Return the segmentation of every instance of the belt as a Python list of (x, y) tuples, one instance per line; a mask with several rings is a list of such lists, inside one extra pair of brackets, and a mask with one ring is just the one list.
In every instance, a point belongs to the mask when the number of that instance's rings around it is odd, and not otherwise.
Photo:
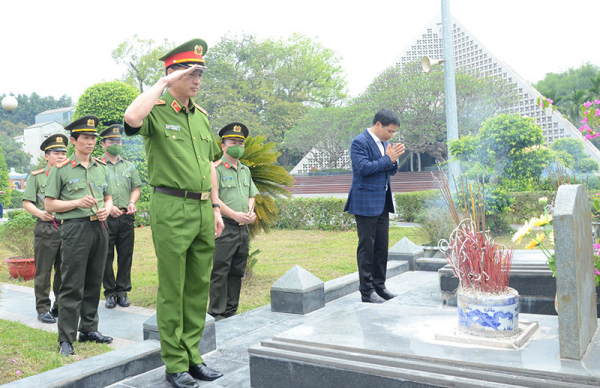
[(95, 215), (87, 217), (76, 218), (61, 220), (61, 224), (63, 224), (67, 222), (76, 221), (80, 222), (85, 221), (98, 221), (98, 217)]
[(225, 224), (226, 223), (234, 226), (238, 226), (241, 227), (247, 225), (243, 223), (239, 223), (232, 219), (226, 217), (222, 217), (222, 218)]
[(198, 193), (192, 192), (176, 189), (164, 187), (154, 187), (154, 191), (169, 195), (188, 199), (203, 200), (208, 200), (210, 196), (210, 192), (204, 192)]

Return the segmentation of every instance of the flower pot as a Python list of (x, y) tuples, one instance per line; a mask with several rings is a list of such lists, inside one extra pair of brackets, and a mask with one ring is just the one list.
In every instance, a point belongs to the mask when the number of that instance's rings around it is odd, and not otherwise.
[(28, 258), (15, 257), (7, 259), (3, 261), (7, 264), (10, 275), (17, 280), (20, 277), (27, 281), (33, 279), (35, 276), (36, 271), (35, 268), (35, 262), (34, 258)]
[(459, 318), (459, 331), (467, 334), (488, 337), (507, 337), (517, 334), (518, 330), (518, 310), (519, 297), (518, 292), (514, 289), (510, 288), (507, 294), (500, 295), (484, 293), (467, 292), (459, 288), (457, 295), (457, 303)]

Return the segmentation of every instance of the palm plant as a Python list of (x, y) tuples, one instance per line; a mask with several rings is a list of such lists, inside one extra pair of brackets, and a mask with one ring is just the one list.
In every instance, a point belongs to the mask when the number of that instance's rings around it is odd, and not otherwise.
[[(257, 216), (257, 221), (250, 225), (250, 233), (252, 237), (261, 230), (267, 232), (274, 221), (278, 220), (278, 209), (273, 197), (280, 196), (291, 197), (292, 193), (286, 188), (294, 186), (294, 178), (282, 167), (275, 164), (281, 153), (275, 150), (275, 142), (269, 142), (265, 143), (266, 138), (263, 136), (258, 136), (254, 137), (250, 135), (245, 139), (245, 148), (244, 153), (240, 160), (249, 167), (254, 182), (260, 194), (255, 196), (255, 206), (254, 210)], [(218, 157), (222, 157), (222, 152)]]
[(576, 90), (574, 89), (572, 93), (565, 98), (564, 100), (569, 102), (569, 104), (566, 112), (569, 119), (574, 125), (578, 127), (581, 119), (581, 111), (580, 107), (583, 103), (587, 101), (588, 97), (588, 90)]

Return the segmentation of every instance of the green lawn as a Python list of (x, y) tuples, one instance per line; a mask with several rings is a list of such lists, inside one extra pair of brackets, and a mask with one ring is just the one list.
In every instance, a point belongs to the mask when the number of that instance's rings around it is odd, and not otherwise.
[[(245, 282), (242, 292), (239, 311), (244, 312), (270, 303), (270, 286), (296, 263), (324, 281), (330, 280), (356, 271), (356, 250), (358, 239), (355, 231), (343, 232), (332, 232), (316, 230), (273, 230), (267, 234), (261, 233), (251, 241), (251, 250), (260, 249), (257, 263), (254, 268), (254, 274), (249, 282)], [(155, 309), (157, 285), (156, 257), (154, 253), (150, 227), (136, 229), (136, 242), (132, 270), (132, 290), (129, 295), (133, 305)], [(414, 228), (404, 228), (392, 227), (390, 231), (390, 247), (404, 237), (408, 237), (418, 245), (426, 240), (418, 235), (418, 230)], [(10, 279), (5, 265), (0, 265), (0, 280), (27, 286), (33, 287), (33, 281), (24, 282)], [(500, 236), (498, 240), (511, 248), (510, 236)], [(10, 253), (0, 247), (0, 258), (10, 257)], [(518, 248), (524, 249), (524, 244)]]
[(37, 374), (113, 350), (107, 345), (88, 342), (84, 343), (76, 342), (74, 345), (76, 356), (64, 357), (58, 353), (57, 334), (38, 329), (31, 328), (22, 324), (4, 320), (0, 320), (0, 385)]

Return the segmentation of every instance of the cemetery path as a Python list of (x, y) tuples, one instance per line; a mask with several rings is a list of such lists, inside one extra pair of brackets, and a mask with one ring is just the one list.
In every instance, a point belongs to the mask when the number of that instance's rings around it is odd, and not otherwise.
[[(109, 346), (115, 349), (121, 348), (143, 340), (142, 324), (153, 314), (154, 310), (133, 306), (123, 308), (119, 306), (111, 310), (104, 308), (104, 301), (100, 301), (98, 310), (99, 318), (99, 331), (114, 338), (113, 342)], [(30, 327), (41, 329), (50, 332), (57, 333), (57, 324), (45, 324), (38, 321), (35, 306), (35, 298), (33, 288), (0, 282), (0, 319), (8, 320), (22, 323)], [(50, 296), (53, 303), (55, 298), (52, 292)]]

